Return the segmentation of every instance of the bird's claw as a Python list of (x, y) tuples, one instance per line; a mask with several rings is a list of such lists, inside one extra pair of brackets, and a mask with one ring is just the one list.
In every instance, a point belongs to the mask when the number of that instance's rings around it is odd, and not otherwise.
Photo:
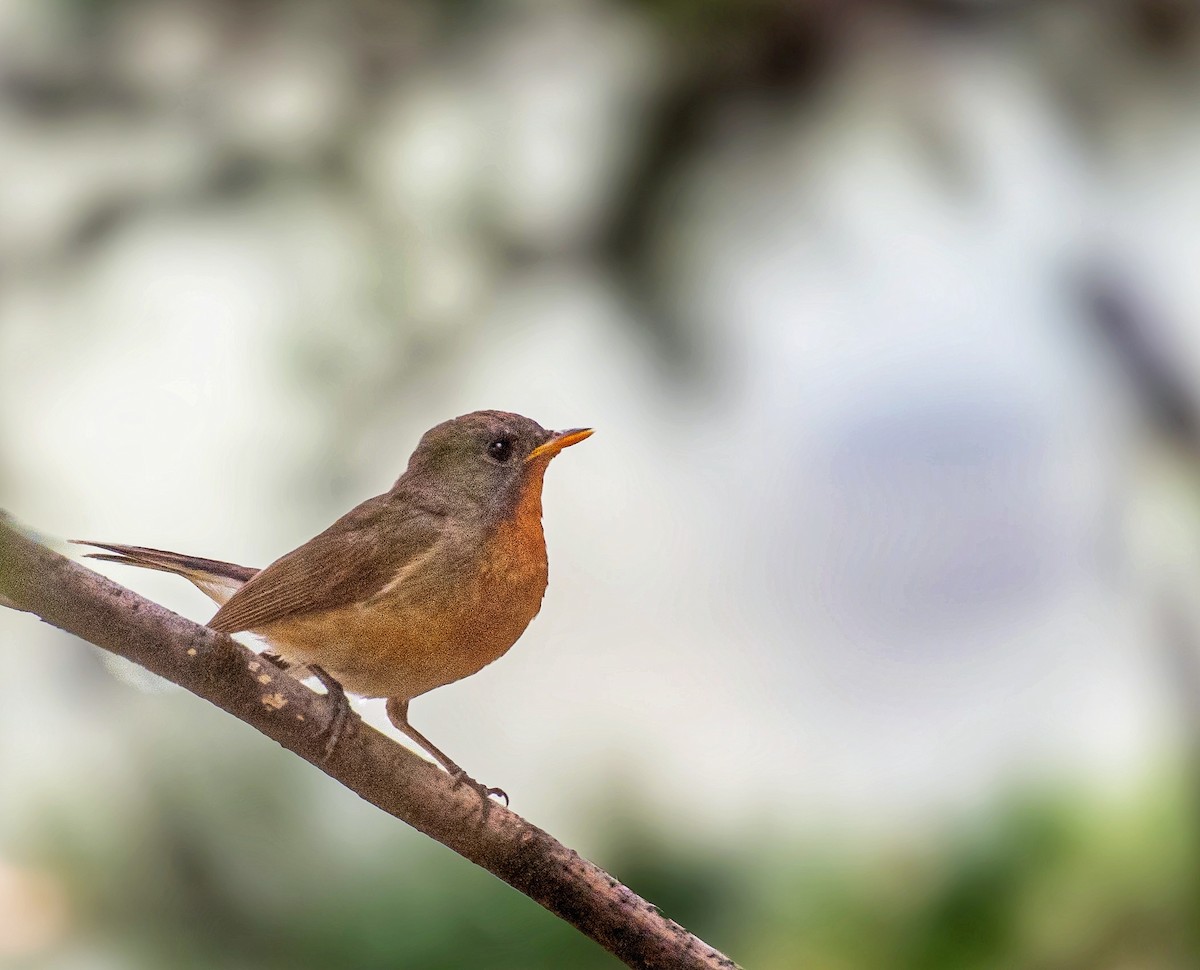
[(476, 790), (485, 801), (492, 797), (502, 798), (506, 808), (510, 804), (508, 795), (503, 789), (485, 786), (468, 775), (461, 768), (454, 772), (450, 772), (456, 786), (464, 784)]

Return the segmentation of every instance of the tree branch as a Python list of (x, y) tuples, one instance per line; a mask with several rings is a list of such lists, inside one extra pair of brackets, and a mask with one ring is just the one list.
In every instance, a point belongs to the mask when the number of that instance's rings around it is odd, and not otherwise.
[(270, 666), (232, 638), (196, 624), (47, 549), (0, 518), (0, 603), (31, 612), (53, 625), (138, 664), (227, 711), (306, 760), (365, 799), (489, 871), (587, 935), (631, 967), (709, 970), (736, 966), (608, 874), (506, 808), (453, 781), (445, 772), (354, 717), (327, 760), (324, 729), (332, 716), (326, 698)]

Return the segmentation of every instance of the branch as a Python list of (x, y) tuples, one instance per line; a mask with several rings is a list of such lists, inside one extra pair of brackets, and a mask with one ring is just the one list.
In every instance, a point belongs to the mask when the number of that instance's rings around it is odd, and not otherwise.
[(513, 812), (454, 782), (446, 773), (355, 717), (327, 759), (324, 729), (332, 715), (326, 698), (259, 660), (253, 652), (231, 638), (187, 620), (40, 545), (0, 518), (0, 603), (34, 613), (47, 622), (137, 664), (211, 702), (297, 754), (368, 801), (487, 870), (572, 925), (633, 968), (735, 969), (735, 965), (605, 872)]

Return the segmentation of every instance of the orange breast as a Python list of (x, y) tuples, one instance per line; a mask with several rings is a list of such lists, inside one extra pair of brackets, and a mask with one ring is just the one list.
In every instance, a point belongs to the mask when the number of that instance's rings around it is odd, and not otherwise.
[(539, 611), (548, 580), (548, 567), (541, 521), (541, 475), (527, 485), (515, 514), (494, 528), (479, 549), (465, 560), (456, 557), (451, 566), (435, 561), (429, 565), (432, 572), (402, 583), (388, 599), (368, 605), (356, 604), (322, 614), (292, 618), (259, 630), (282, 655), (298, 662), (319, 664), (351, 691), (364, 696), (410, 698), (474, 673), (506, 653)]
[(481, 557), (481, 572), (490, 578), (510, 577), (507, 581), (514, 579), (534, 582), (542, 576), (542, 588), (539, 592), (539, 598), (544, 591), (547, 572), (547, 559), (542, 522), (541, 492), (542, 482), (540, 476), (528, 483), (513, 515), (496, 526), (486, 545), (484, 553)]

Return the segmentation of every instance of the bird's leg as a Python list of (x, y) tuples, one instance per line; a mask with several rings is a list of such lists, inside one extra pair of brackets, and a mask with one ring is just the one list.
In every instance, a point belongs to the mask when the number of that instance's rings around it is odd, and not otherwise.
[(459, 766), (411, 725), (407, 718), (408, 700), (393, 697), (388, 699), (386, 709), (389, 719), (393, 725), (438, 761), (441, 766), (459, 783), (465, 782), (480, 792), (486, 798), (491, 796), (502, 797), (507, 807), (510, 799), (502, 789), (486, 787), (472, 778)]
[(324, 687), (330, 703), (334, 709), (330, 723), (325, 730), (328, 735), (324, 757), (327, 761), (337, 744), (344, 735), (347, 722), (353, 711), (345, 692), (340, 683), (320, 667), (315, 665), (306, 665), (291, 661), (270, 649), (260, 651), (260, 657), (268, 662), (299, 680), (304, 680), (311, 676), (319, 680)]
[(318, 665), (309, 665), (308, 670), (324, 687), (333, 709), (330, 722), (324, 731), (328, 735), (323, 758), (327, 761), (343, 736), (353, 711), (342, 685)]

